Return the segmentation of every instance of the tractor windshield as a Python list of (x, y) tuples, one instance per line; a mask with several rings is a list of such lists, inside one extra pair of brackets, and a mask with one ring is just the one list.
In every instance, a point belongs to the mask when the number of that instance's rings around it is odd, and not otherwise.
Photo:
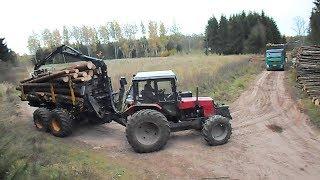
[(148, 103), (162, 102), (173, 101), (175, 98), (172, 82), (175, 80), (169, 79), (154, 79), (156, 80), (151, 80), (137, 81), (137, 82), (134, 88), (135, 100), (139, 101), (137, 102)]
[(160, 101), (165, 101), (169, 100), (168, 97), (173, 97), (173, 94), (171, 81), (166, 80), (164, 81), (159, 81), (157, 82), (157, 86), (159, 98)]

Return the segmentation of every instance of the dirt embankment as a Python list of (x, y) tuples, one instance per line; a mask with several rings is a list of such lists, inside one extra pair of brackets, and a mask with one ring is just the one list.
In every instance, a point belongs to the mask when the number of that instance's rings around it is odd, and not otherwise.
[(115, 159), (122, 165), (135, 169), (142, 175), (147, 174), (155, 177), (183, 179), (188, 178), (192, 179), (209, 178), (246, 179), (318, 179), (320, 175), (320, 139), (319, 132), (311, 128), (308, 123), (308, 118), (304, 114), (300, 112), (298, 105), (291, 99), (284, 83), (285, 72), (262, 72), (250, 89), (243, 93), (238, 100), (231, 105), (233, 133), (230, 142), (226, 145), (214, 147), (210, 147), (206, 145), (200, 133), (195, 131), (189, 131), (172, 133), (171, 138), (164, 150), (158, 152), (146, 154), (138, 154), (133, 151), (126, 140), (123, 127), (115, 123), (91, 127), (80, 127), (68, 140), (75, 141), (91, 145), (95, 151), (102, 151), (106, 157)]

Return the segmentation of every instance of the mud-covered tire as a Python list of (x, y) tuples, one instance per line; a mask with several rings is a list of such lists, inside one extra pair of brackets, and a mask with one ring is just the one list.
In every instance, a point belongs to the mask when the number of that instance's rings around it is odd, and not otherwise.
[(45, 108), (39, 108), (35, 110), (33, 114), (33, 121), (35, 126), (37, 130), (45, 132), (49, 132), (49, 126), (51, 114), (50, 110), (49, 110)]
[(163, 114), (155, 110), (147, 109), (139, 111), (132, 115), (132, 116), (128, 121), (126, 128), (126, 137), (130, 145), (131, 145), (135, 152), (141, 153), (145, 153), (157, 151), (163, 148), (166, 144), (170, 136), (170, 130), (169, 123), (166, 118)]
[(54, 109), (51, 114), (50, 129), (51, 132), (54, 136), (59, 137), (65, 137), (70, 135), (71, 133), (72, 135), (73, 119), (74, 119), (70, 113), (67, 110), (63, 109)]
[(221, 145), (227, 143), (232, 133), (232, 128), (229, 119), (224, 117), (220, 115), (216, 115), (207, 119), (203, 126), (202, 132), (203, 132), (204, 139), (207, 141), (208, 145), (212, 146)]

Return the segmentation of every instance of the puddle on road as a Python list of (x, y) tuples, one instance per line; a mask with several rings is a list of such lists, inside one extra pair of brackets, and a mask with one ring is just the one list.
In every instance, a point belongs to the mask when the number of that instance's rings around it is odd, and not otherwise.
[(269, 127), (268, 128), (274, 132), (281, 133), (283, 132), (283, 128), (281, 126), (274, 124), (270, 124), (265, 126)]

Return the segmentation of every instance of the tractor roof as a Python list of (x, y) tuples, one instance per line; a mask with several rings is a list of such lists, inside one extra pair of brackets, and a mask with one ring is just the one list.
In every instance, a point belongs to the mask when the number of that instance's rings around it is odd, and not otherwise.
[(142, 80), (146, 80), (163, 79), (170, 79), (175, 78), (176, 80), (176, 76), (173, 71), (169, 70), (167, 71), (158, 71), (142, 72), (138, 72), (134, 78), (132, 79), (135, 80), (139, 81)]

